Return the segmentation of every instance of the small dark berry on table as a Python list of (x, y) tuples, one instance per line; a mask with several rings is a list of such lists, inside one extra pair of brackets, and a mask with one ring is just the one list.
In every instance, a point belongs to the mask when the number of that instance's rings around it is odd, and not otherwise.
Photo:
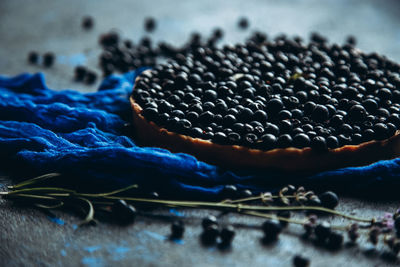
[(220, 28), (215, 28), (213, 31), (213, 37), (219, 39), (223, 37), (224, 33), (222, 29)]
[(282, 229), (282, 227), (278, 220), (266, 220), (262, 225), (262, 229), (264, 233), (264, 237), (263, 241), (265, 242), (269, 242), (277, 240), (280, 233), (281, 233)]
[(381, 230), (377, 227), (373, 227), (370, 229), (369, 236), (369, 240), (372, 244), (376, 245), (377, 244), (379, 240), (379, 236), (381, 232)]
[(236, 186), (232, 185), (225, 185), (222, 190), (221, 193), (222, 197), (225, 198), (236, 198), (238, 194), (238, 191)]
[(144, 27), (147, 32), (151, 32), (155, 30), (156, 26), (156, 20), (154, 18), (150, 17), (149, 17), (145, 19), (144, 23)]
[(351, 224), (349, 228), (347, 233), (349, 238), (351, 242), (355, 243), (356, 241), (359, 237), (358, 228), (358, 224)]
[(43, 55), (43, 63), (45, 67), (51, 67), (54, 63), (55, 57), (54, 53), (50, 52), (48, 52)]
[(87, 71), (86, 67), (82, 66), (78, 66), (76, 67), (75, 68), (75, 80), (78, 81), (83, 81), (86, 75)]
[(328, 208), (329, 209), (333, 209), (337, 206), (339, 202), (339, 199), (335, 192), (329, 191), (328, 191), (319, 195), (319, 198), (321, 202), (322, 207)]
[(338, 249), (342, 246), (344, 237), (343, 236), (342, 234), (334, 232), (331, 232), (328, 237), (327, 243), (327, 247), (334, 250)]
[(216, 217), (212, 215), (210, 215), (206, 217), (202, 220), (202, 226), (205, 231), (209, 226), (213, 225), (217, 225), (218, 227), (218, 222)]
[(201, 235), (201, 240), (204, 245), (211, 245), (216, 243), (217, 238), (219, 234), (219, 230), (217, 225), (213, 224), (212, 224), (205, 229)]
[(182, 220), (176, 220), (178, 221), (174, 221), (171, 226), (171, 238), (174, 239), (181, 239), (183, 237), (184, 231), (185, 229), (184, 224)]
[(90, 85), (96, 82), (97, 78), (97, 74), (95, 72), (91, 71), (87, 71), (85, 78), (85, 83), (89, 85)]
[(247, 29), (249, 26), (249, 21), (246, 17), (242, 17), (240, 18), (239, 19), (238, 24), (239, 28), (243, 29)]
[(122, 224), (129, 224), (134, 222), (137, 213), (135, 208), (131, 205), (127, 204), (124, 200), (118, 200), (113, 204), (112, 209), (113, 217), (114, 217), (116, 221)]
[(235, 234), (234, 228), (232, 225), (228, 225), (222, 229), (220, 233), (221, 243), (225, 245), (227, 245), (231, 243), (234, 238)]
[(327, 222), (322, 222), (315, 227), (314, 231), (316, 236), (319, 241), (324, 241), (328, 238), (331, 233), (331, 227), (329, 223)]
[(84, 18), (83, 16), (82, 23), (82, 27), (87, 30), (93, 28), (94, 22), (93, 18), (90, 16), (85, 16)]
[(31, 51), (30, 53), (29, 51), (28, 58), (28, 62), (31, 64), (37, 64), (39, 59), (39, 56), (37, 52), (33, 51)]
[(307, 258), (301, 255), (295, 255), (293, 259), (293, 266), (298, 267), (308, 267), (310, 264), (310, 260)]
[[(286, 210), (284, 211), (279, 211), (277, 212), (277, 216), (280, 217), (288, 219), (292, 216), (291, 215), (290, 211)], [(279, 220), (280, 223), (282, 227), (286, 227), (287, 226), (289, 222), (285, 220)]]
[(355, 36), (351, 35), (346, 38), (346, 43), (350, 45), (355, 46), (357, 44), (357, 40)]

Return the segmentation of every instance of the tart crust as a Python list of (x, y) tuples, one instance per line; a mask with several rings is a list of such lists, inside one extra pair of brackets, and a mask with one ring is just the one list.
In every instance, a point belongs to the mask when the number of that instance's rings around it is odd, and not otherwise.
[[(278, 148), (266, 151), (235, 145), (222, 145), (213, 143), (210, 141), (192, 137), (168, 131), (167, 129), (157, 126), (154, 122), (146, 120), (142, 115), (142, 108), (131, 96), (130, 101), (133, 112), (133, 121), (135, 138), (141, 145), (158, 147), (167, 149), (173, 152), (181, 152), (193, 155), (198, 159), (202, 161), (229, 169), (273, 170), (294, 173), (292, 172), (312, 173), (346, 167), (364, 166), (381, 160), (392, 159), (400, 156), (400, 131), (397, 131), (393, 137), (380, 141), (371, 141), (362, 143), (358, 145), (347, 145), (342, 147), (321, 152), (313, 150), (309, 147), (301, 149), (295, 148)], [(136, 80), (140, 79), (140, 75)]]

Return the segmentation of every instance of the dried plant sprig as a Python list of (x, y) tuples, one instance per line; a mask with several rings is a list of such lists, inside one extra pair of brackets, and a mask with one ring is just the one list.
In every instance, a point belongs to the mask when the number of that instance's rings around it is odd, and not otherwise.
[[(376, 226), (379, 221), (375, 218), (362, 218), (346, 214), (335, 210), (317, 206), (308, 206), (304, 205), (306, 200), (316, 195), (311, 191), (306, 191), (303, 186), (296, 189), (292, 186), (288, 186), (281, 189), (277, 195), (266, 192), (256, 196), (237, 199), (232, 200), (228, 199), (221, 202), (194, 201), (176, 200), (169, 200), (124, 196), (120, 194), (139, 186), (135, 184), (109, 192), (97, 193), (82, 193), (68, 188), (56, 187), (29, 187), (41, 181), (61, 176), (58, 172), (44, 175), (8, 187), (11, 191), (0, 192), (3, 197), (14, 199), (29, 199), (37, 207), (48, 209), (52, 209), (59, 208), (70, 202), (77, 200), (86, 206), (87, 213), (86, 217), (82, 223), (86, 224), (94, 221), (94, 214), (95, 210), (93, 204), (100, 205), (111, 205), (119, 200), (123, 200), (139, 204), (149, 204), (170, 207), (195, 208), (206, 208), (222, 210), (266, 218), (272, 218), (291, 223), (304, 225), (308, 220), (296, 220), (289, 218), (280, 217), (276, 215), (267, 213), (273, 211), (305, 211), (324, 212), (324, 213), (342, 217), (351, 221), (365, 223), (368, 225), (360, 225), (360, 228), (364, 228), (368, 229), (372, 226)], [(270, 203), (275, 199), (280, 199), (285, 206), (274, 206)], [(346, 230), (349, 226), (338, 226), (334, 229)], [(245, 204), (252, 201), (260, 201), (255, 204)], [(297, 204), (293, 207), (289, 204)]]

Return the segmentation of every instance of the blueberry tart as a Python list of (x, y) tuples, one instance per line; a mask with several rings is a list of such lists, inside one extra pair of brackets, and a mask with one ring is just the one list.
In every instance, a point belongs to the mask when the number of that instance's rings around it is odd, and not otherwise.
[(364, 166), (383, 159), (391, 159), (400, 155), (400, 138), (397, 131), (400, 126), (400, 65), (376, 53), (366, 54), (354, 47), (353, 42), (342, 45), (330, 44), (322, 37), (315, 34), (307, 45), (299, 38), (290, 39), (284, 36), (270, 41), (266, 39), (252, 39), (242, 44), (226, 45), (221, 48), (203, 46), (195, 48), (190, 53), (178, 54), (175, 58), (144, 72), (137, 78), (130, 100), (133, 112), (133, 120), (136, 138), (141, 144), (165, 148), (171, 151), (188, 153), (203, 161), (232, 169), (264, 169), (291, 172), (314, 172), (351, 166)]

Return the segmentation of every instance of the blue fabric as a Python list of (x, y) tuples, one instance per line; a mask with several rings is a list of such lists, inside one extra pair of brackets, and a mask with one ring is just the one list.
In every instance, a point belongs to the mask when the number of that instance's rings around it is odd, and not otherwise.
[(105, 79), (97, 92), (84, 94), (74, 90), (56, 91), (47, 88), (42, 74), (23, 74), (12, 78), (0, 77), (0, 156), (3, 168), (7, 167), (14, 173), (25, 169), (38, 174), (50, 172), (66, 173), (75, 184), (107, 184), (114, 188), (136, 183), (160, 192), (163, 196), (177, 198), (195, 198), (210, 199), (216, 197), (224, 184), (234, 184), (241, 188), (249, 188), (255, 191), (272, 190), (287, 183), (300, 184), (317, 189), (330, 189), (355, 195), (362, 195), (397, 198), (397, 191), (400, 185), (400, 175), (399, 159), (379, 162), (366, 167), (348, 168), (321, 173), (310, 177), (290, 175), (269, 172), (261, 173), (234, 173), (197, 160), (192, 156), (180, 153), (171, 153), (165, 149), (136, 146), (133, 140), (126, 136), (128, 130), (124, 125), (130, 120), (131, 112), (128, 97), (131, 91), (134, 79), (139, 72), (131, 72), (124, 75), (114, 75)]

